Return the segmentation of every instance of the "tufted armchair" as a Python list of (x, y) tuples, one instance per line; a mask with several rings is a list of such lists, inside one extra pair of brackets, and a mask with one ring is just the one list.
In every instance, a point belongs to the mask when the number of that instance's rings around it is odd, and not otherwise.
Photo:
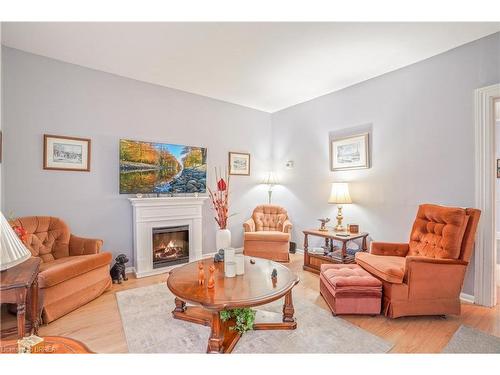
[(109, 268), (112, 258), (111, 253), (104, 252), (100, 253), (103, 241), (96, 239), (87, 239), (72, 235), (67, 225), (60, 219), (53, 217), (34, 216), (19, 218), (10, 224), (15, 225), (22, 225), (28, 233), (27, 246), (33, 256), (40, 257), (42, 261), (38, 278), (39, 287), (43, 294), (43, 304), (42, 317), (44, 322), (48, 323), (64, 315), (89, 302), (102, 294), (111, 284)]
[(289, 262), (289, 250), (290, 234), (292, 225), (288, 218), (287, 212), (283, 207), (268, 204), (258, 206), (254, 209), (252, 217), (243, 224), (244, 230), (244, 255), (259, 257), (284, 262)]
[(356, 253), (356, 262), (383, 282), (383, 312), (390, 317), (429, 315), (460, 314), (460, 295), (467, 266), (472, 254), (475, 235), (481, 212), (477, 209), (448, 207), (429, 204), (422, 204), (419, 208), (411, 233), (409, 243), (392, 243), (372, 242), (370, 253)]

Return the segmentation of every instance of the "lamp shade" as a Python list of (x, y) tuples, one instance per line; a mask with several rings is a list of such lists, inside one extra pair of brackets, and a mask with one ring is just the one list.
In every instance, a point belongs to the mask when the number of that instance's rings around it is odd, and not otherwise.
[(348, 183), (332, 183), (331, 191), (328, 203), (335, 204), (347, 204), (352, 203), (351, 196), (350, 198)]
[(268, 172), (262, 182), (262, 184), (271, 185), (278, 185), (279, 183), (279, 181), (275, 173), (273, 172)]
[(31, 257), (31, 253), (25, 246), (19, 238), (3, 215), (0, 210), (0, 271), (2, 271), (17, 265), (27, 260)]

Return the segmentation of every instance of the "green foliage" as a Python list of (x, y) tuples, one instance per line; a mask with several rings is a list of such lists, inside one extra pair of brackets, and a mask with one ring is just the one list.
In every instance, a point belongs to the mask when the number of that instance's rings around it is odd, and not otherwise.
[(237, 308), (229, 310), (224, 310), (220, 311), (220, 317), (223, 322), (233, 319), (236, 325), (229, 328), (233, 330), (237, 330), (241, 334), (253, 329), (255, 318), (256, 311), (249, 308)]

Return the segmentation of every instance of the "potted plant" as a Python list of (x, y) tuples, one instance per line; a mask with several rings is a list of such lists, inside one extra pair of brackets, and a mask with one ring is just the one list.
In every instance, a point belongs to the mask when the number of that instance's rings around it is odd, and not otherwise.
[(255, 317), (256, 311), (252, 309), (248, 308), (234, 308), (236, 309), (224, 310), (220, 311), (220, 317), (223, 322), (230, 320), (234, 320), (235, 325), (230, 327), (231, 330), (235, 330), (242, 334), (247, 331), (252, 330), (255, 321)]
[(224, 178), (221, 175), (215, 168), (216, 184), (216, 190), (214, 191), (208, 188), (210, 198), (211, 198), (213, 207), (216, 213), (215, 220), (217, 223), (219, 228), (216, 234), (216, 246), (217, 250), (231, 247), (231, 233), (229, 229), (227, 229), (227, 223), (229, 216), (229, 177), (226, 170)]

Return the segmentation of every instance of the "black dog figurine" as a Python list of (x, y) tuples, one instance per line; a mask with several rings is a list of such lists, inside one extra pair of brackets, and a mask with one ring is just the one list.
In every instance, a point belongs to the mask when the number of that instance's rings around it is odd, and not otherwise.
[(119, 254), (115, 259), (116, 262), (112, 268), (111, 267), (110, 273), (112, 280), (113, 283), (116, 283), (121, 284), (123, 279), (123, 281), (127, 281), (128, 279), (126, 276), (125, 272), (126, 268), (126, 263), (130, 262), (129, 261), (128, 257), (124, 254)]

